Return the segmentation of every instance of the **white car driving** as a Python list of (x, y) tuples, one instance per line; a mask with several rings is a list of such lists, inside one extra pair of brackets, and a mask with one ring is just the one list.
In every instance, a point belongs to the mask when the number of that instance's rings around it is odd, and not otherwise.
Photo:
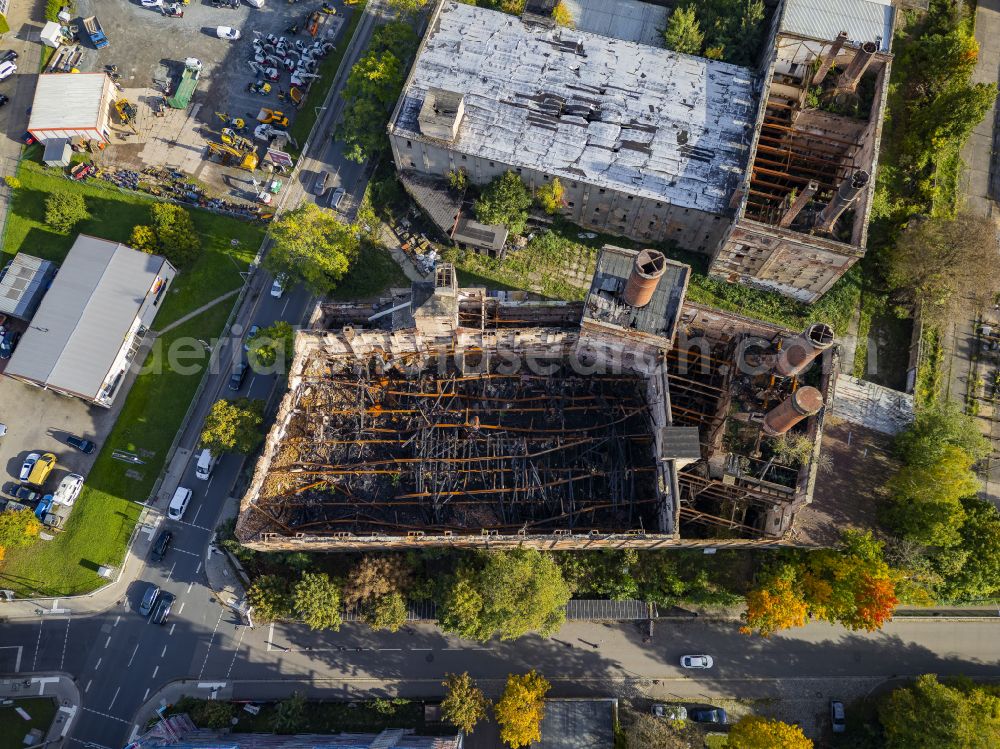
[(689, 669), (708, 669), (713, 667), (714, 661), (712, 657), (708, 655), (685, 655), (680, 658), (680, 663), (681, 667)]

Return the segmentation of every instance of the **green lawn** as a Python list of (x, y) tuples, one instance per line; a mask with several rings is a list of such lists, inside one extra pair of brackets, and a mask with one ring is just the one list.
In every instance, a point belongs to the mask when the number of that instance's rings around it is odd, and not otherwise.
[[(320, 77), (314, 81), (304, 105), (298, 112), (289, 128), (290, 135), (302, 146), (308, 137), (317, 119), (317, 108), (321, 107), (333, 81), (350, 41), (367, 5), (367, 0), (363, 0), (353, 6), (350, 19), (347, 23), (347, 28), (343, 31), (338, 44), (331, 54), (320, 63), (318, 72)], [(296, 152), (290, 145), (288, 150)]]
[[(55, 701), (50, 698), (16, 699), (14, 705), (7, 707), (0, 707), (0, 749), (24, 749), (23, 738), (31, 729), (36, 728), (42, 731), (43, 739), (55, 716), (57, 709)], [(15, 707), (20, 707), (31, 716), (31, 721), (26, 721), (15, 711)]]
[[(155, 199), (121, 191), (98, 181), (75, 183), (61, 176), (59, 172), (25, 159), (18, 173), (22, 186), (15, 191), (4, 237), (3, 254), (12, 255), (20, 251), (58, 262), (63, 260), (78, 232), (127, 243), (135, 225), (149, 223), (149, 207)], [(189, 209), (196, 228), (203, 241), (204, 251), (195, 264), (179, 273), (156, 319), (156, 327), (161, 328), (194, 309), (229, 291), (239, 288), (244, 283), (240, 274), (254, 257), (264, 235), (264, 226), (196, 209)], [(56, 234), (44, 224), (45, 200), (48, 195), (61, 192), (78, 192), (84, 195), (91, 218), (77, 225), (71, 234)]]
[[(0, 569), (0, 581), (20, 595), (76, 595), (93, 589), (103, 581), (95, 574), (100, 565), (119, 565), (141, 509), (136, 501), (145, 501), (162, 469), (166, 454), (201, 378), (204, 354), (178, 364), (196, 364), (194, 372), (184, 373), (171, 369), (166, 353), (174, 343), (184, 338), (209, 340), (220, 334), (234, 302), (232, 298), (205, 311), (159, 339), (147, 362), (148, 373), (141, 374), (128, 394), (115, 427), (107, 438), (65, 529), (50, 542), (40, 541), (24, 549), (10, 550)], [(55, 234), (44, 225), (44, 199), (53, 192), (78, 191), (84, 195), (92, 218), (76, 227), (78, 232), (127, 243), (134, 225), (146, 222), (153, 200), (95, 183), (74, 183), (25, 159), (18, 174), (23, 186), (16, 190), (3, 244), (6, 255), (22, 251), (56, 261), (62, 261), (76, 236)], [(153, 325), (158, 330), (219, 296), (242, 286), (241, 274), (257, 251), (264, 234), (264, 227), (192, 208), (191, 215), (205, 247), (201, 256), (190, 268), (181, 269)], [(146, 464), (134, 467), (110, 457), (115, 448), (139, 453)], [(149, 364), (163, 362), (162, 372)]]

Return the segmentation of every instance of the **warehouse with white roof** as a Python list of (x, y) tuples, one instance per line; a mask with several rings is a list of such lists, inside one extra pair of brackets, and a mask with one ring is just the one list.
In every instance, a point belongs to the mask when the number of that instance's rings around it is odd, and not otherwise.
[(44, 145), (51, 140), (77, 138), (106, 142), (110, 140), (112, 116), (115, 98), (115, 84), (105, 73), (53, 73), (39, 75), (29, 121), (28, 132)]
[(74, 243), (3, 373), (17, 380), (79, 398), (109, 408), (120, 393), (122, 384), (176, 272), (172, 265), (162, 257), (143, 253), (118, 243), (80, 234)]

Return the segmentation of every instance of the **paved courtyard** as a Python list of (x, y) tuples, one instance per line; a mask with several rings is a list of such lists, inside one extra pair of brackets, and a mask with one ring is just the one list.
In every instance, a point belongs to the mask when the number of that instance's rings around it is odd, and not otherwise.
[[(314, 39), (302, 30), (303, 22), (320, 4), (271, 2), (259, 10), (243, 4), (236, 9), (214, 7), (206, 0), (194, 0), (184, 8), (184, 18), (173, 18), (135, 2), (80, 0), (76, 9), (81, 17), (96, 12), (111, 44), (102, 50), (87, 49), (79, 66), (83, 70), (103, 70), (106, 65), (118, 65), (124, 96), (138, 108), (135, 133), (117, 126), (110, 145), (97, 159), (100, 163), (141, 170), (147, 167), (165, 167), (199, 179), (215, 196), (251, 201), (256, 192), (249, 173), (205, 158), (207, 140), (220, 141), (219, 132), (225, 125), (216, 112), (247, 120), (247, 137), (251, 137), (259, 108), (266, 107), (282, 111), (294, 121), (294, 104), (280, 101), (277, 92), (290, 90), (288, 73), (283, 71), (267, 97), (247, 92), (247, 87), (257, 76), (248, 64), (253, 55), (252, 39), (270, 34), (309, 44)], [(163, 101), (165, 83), (174, 88), (187, 58), (197, 58), (203, 65), (199, 87), (188, 110), (163, 108), (163, 116), (154, 116), (154, 105)], [(336, 0), (338, 15), (324, 15), (316, 39), (333, 39), (344, 23), (342, 0)], [(242, 37), (234, 42), (216, 37), (216, 26), (227, 26), (241, 30)], [(301, 30), (293, 36), (286, 31), (297, 22)], [(265, 142), (257, 141), (259, 155), (263, 158)]]

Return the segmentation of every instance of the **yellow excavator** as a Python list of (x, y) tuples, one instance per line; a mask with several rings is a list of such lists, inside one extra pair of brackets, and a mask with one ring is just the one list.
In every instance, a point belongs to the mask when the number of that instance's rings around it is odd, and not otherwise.
[(252, 150), (241, 150), (225, 143), (218, 143), (209, 141), (207, 145), (210, 153), (219, 156), (225, 165), (233, 165), (248, 171), (254, 171), (259, 163), (259, 159), (255, 148)]
[(220, 112), (215, 112), (215, 115), (224, 123), (232, 126), (233, 129), (237, 130), (241, 130), (246, 127), (246, 123), (243, 118), (231, 117), (226, 113)]
[(115, 100), (114, 105), (123, 125), (131, 129), (133, 133), (139, 133), (134, 124), (138, 113), (137, 107), (125, 98)]
[(222, 142), (241, 152), (251, 151), (255, 150), (255, 146), (252, 140), (240, 135), (230, 128), (223, 128), (221, 131), (221, 138)]

